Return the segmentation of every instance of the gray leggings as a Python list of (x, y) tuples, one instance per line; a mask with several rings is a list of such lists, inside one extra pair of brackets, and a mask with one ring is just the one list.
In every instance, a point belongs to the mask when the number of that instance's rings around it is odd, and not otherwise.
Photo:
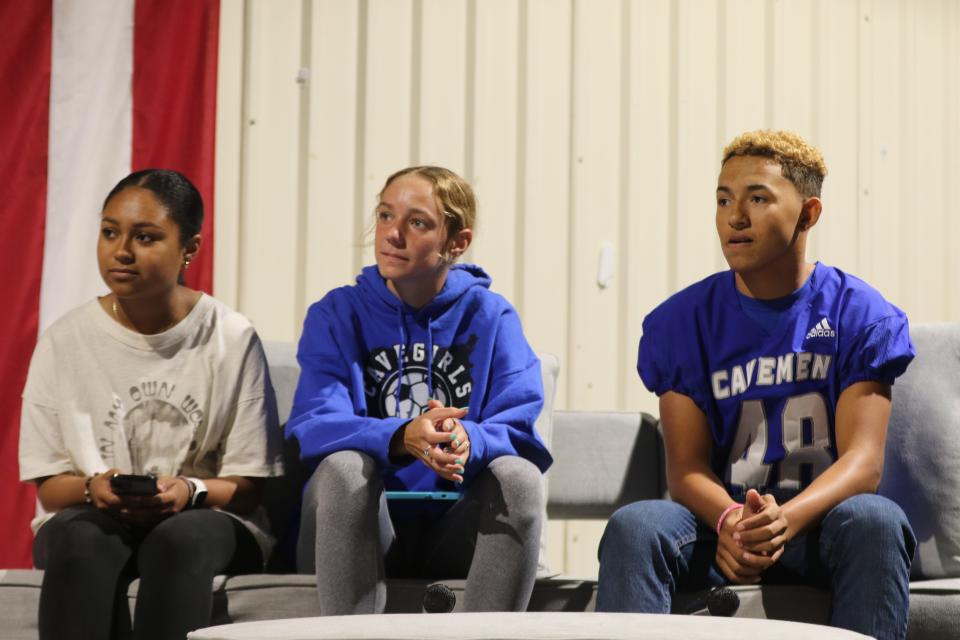
[(465, 607), (467, 611), (524, 611), (528, 603), (536, 575), (543, 515), (543, 480), (539, 469), (528, 460), (511, 455), (495, 459), (478, 475), (458, 502), (435, 521), (389, 517), (380, 471), (372, 458), (358, 451), (340, 451), (322, 460), (305, 487), (297, 554), (298, 570), (302, 573), (316, 573), (321, 615), (383, 613), (386, 605), (385, 577), (466, 578)]

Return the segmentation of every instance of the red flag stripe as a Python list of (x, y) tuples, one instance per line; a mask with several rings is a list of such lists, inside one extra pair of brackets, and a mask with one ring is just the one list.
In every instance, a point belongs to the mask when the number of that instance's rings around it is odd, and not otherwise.
[(0, 201), (0, 224), (5, 236), (0, 258), (0, 289), (6, 307), (0, 317), (0, 486), (0, 520), (3, 524), (3, 538), (0, 547), (0, 567), (31, 567), (32, 535), (29, 524), (35, 510), (34, 486), (19, 483), (18, 449), (20, 398), (38, 329), (47, 183), (48, 124), (51, 60), (52, 7), (50, 2), (0, 3), (0, 24), (4, 25), (4, 37), (0, 39), (0, 75), (4, 85), (16, 90), (0, 99), (0, 173), (4, 178), (5, 192)]
[(137, 0), (135, 7), (133, 47), (133, 140), (132, 167), (134, 171), (150, 167), (175, 169), (187, 176), (199, 188), (205, 207), (201, 251), (186, 274), (188, 285), (211, 293), (213, 283), (213, 264), (214, 170), (219, 0)]

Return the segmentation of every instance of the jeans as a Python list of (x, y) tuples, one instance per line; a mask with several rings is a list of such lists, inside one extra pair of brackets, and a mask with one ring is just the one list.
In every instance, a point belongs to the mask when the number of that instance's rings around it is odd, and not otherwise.
[[(916, 539), (902, 510), (893, 502), (877, 495), (863, 494), (846, 499), (828, 512), (818, 527), (790, 541), (777, 563), (763, 574), (762, 583), (800, 583), (832, 589), (831, 625), (876, 637), (880, 640), (905, 638), (909, 603), (909, 575)], [(728, 582), (714, 562), (717, 540), (715, 533), (681, 505), (670, 501), (654, 500), (635, 502), (618, 510), (609, 521), (599, 547), (600, 570), (596, 610), (656, 613), (669, 613), (674, 592), (709, 588)]]

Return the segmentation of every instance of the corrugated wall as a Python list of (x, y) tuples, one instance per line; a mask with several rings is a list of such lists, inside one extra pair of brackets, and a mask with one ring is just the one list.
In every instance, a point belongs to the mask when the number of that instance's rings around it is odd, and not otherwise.
[[(669, 294), (725, 266), (713, 230), (714, 193), (720, 150), (735, 134), (762, 127), (790, 128), (822, 147), (830, 172), (824, 187), (825, 214), (811, 235), (810, 256), (852, 271), (877, 287), (918, 322), (960, 319), (958, 220), (953, 190), (960, 177), (960, 4), (951, 0), (312, 0), (223, 0), (218, 131), (216, 294), (252, 318), (265, 339), (295, 340), (307, 306), (331, 288), (348, 282), (373, 257), (365, 238), (377, 192), (390, 172), (410, 164), (441, 164), (463, 174), (475, 186), (481, 203), (476, 240), (466, 259), (482, 264), (494, 278), (494, 288), (516, 304), (533, 347), (560, 355), (562, 366), (557, 406), (578, 409), (610, 408), (656, 410), (656, 399), (641, 388), (634, 370), (642, 316)], [(552, 523), (553, 559), (570, 573), (594, 573), (598, 523)], [(613, 278), (602, 288), (596, 279), (602, 251), (612, 258)]]

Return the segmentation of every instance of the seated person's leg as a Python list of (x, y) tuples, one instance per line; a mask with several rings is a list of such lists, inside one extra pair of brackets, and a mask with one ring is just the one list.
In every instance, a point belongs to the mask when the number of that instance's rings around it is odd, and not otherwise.
[(909, 604), (909, 576), (916, 540), (904, 513), (898, 505), (883, 497), (870, 494), (861, 494), (845, 500), (831, 510), (823, 520), (820, 535), (820, 556), (831, 577), (833, 597), (831, 625), (856, 631), (882, 640), (905, 637)]
[(125, 614), (119, 608), (126, 605), (126, 587), (129, 581), (122, 578), (136, 543), (130, 530), (110, 515), (91, 506), (68, 507), (57, 513), (40, 528), (34, 543), (34, 561), (37, 567), (45, 570), (39, 605), (39, 638), (44, 639), (81, 638), (102, 639), (112, 637), (111, 630), (116, 613)]
[(479, 500), (480, 507), (475, 548), (465, 588), (465, 606), (467, 611), (525, 611), (533, 589), (539, 559), (540, 537), (543, 524), (544, 493), (542, 474), (534, 464), (523, 458), (515, 456), (503, 456), (492, 461), (476, 479), (468, 491), (470, 500)]
[(224, 573), (236, 574), (261, 571), (263, 562), (262, 554), (252, 533), (239, 521), (224, 513), (209, 509), (196, 509), (181, 512), (161, 522), (146, 534), (137, 553), (137, 561), (140, 578), (134, 620), (134, 638), (141, 639), (185, 637), (187, 632), (209, 625), (212, 607), (212, 583), (214, 576)]
[(478, 475), (461, 500), (448, 511), (420, 547), (426, 571), (435, 578), (467, 576), (464, 598), (466, 611), (525, 611), (532, 591), (538, 565), (544, 494), (542, 475), (537, 467), (525, 459), (515, 456), (503, 456), (494, 460)]
[(321, 615), (336, 615), (383, 612), (386, 602), (383, 559), (393, 538), (393, 529), (388, 515), (380, 473), (373, 459), (360, 452), (349, 450), (330, 455), (320, 463), (305, 487), (297, 552), (298, 571), (302, 573), (316, 573)]
[(610, 518), (599, 546), (600, 569), (597, 602), (597, 611), (656, 613), (670, 613), (673, 593), (679, 590), (697, 590), (722, 584), (724, 580), (715, 568), (716, 538), (704, 527), (700, 526), (692, 513), (680, 504), (663, 500), (650, 500), (632, 503), (620, 509)]

